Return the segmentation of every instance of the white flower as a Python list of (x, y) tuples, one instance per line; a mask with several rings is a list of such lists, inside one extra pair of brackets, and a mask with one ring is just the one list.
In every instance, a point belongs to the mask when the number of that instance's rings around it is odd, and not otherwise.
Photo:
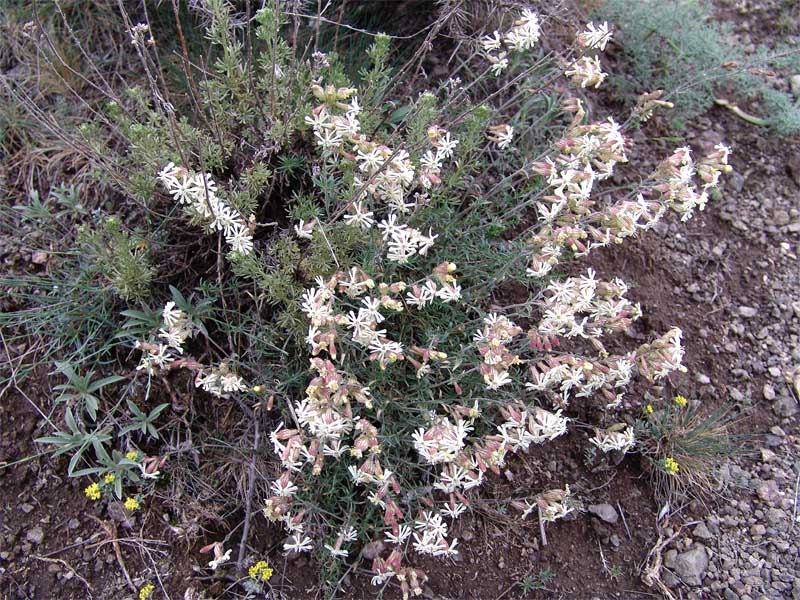
[(504, 385), (511, 383), (512, 379), (507, 371), (498, 371), (493, 369), (484, 376), (484, 380), (487, 385), (487, 389), (491, 390), (495, 390)]
[(293, 535), (288, 538), (283, 547), (286, 552), (309, 552), (312, 548), (312, 542), (311, 538), (307, 537), (300, 538), (300, 535)]
[(605, 453), (614, 450), (626, 453), (632, 448), (635, 442), (634, 433), (632, 428), (629, 426), (622, 431), (597, 430), (594, 438), (589, 439), (591, 443), (600, 449)]
[(412, 529), (408, 525), (402, 524), (404, 525), (399, 525), (398, 532), (396, 536), (390, 532), (385, 533), (385, 542), (399, 545), (403, 544), (412, 534)]
[(354, 224), (358, 226), (363, 230), (371, 228), (374, 223), (373, 212), (365, 209), (362, 201), (355, 201), (352, 206), (353, 214), (348, 214), (344, 216), (344, 221), (349, 224)]
[(514, 128), (509, 125), (504, 125), (502, 129), (499, 128), (495, 131), (494, 140), (496, 142), (499, 149), (504, 149), (508, 147), (513, 140), (514, 132)]
[(220, 384), (224, 392), (228, 392), (243, 391), (247, 389), (247, 387), (243, 379), (237, 375), (229, 373), (229, 374), (219, 376)]
[(182, 310), (176, 308), (175, 302), (170, 301), (166, 303), (162, 312), (162, 318), (166, 326), (170, 328), (175, 327), (181, 324), (186, 320), (187, 316)]
[(501, 46), (501, 40), (499, 32), (495, 30), (492, 34), (484, 36), (481, 41), (484, 51), (488, 52), (499, 49)]
[(317, 145), (325, 151), (328, 151), (339, 147), (342, 143), (343, 139), (339, 131), (335, 129), (324, 129), (320, 130), (315, 130), (315, 136), (317, 141)]
[(509, 61), (506, 52), (500, 52), (497, 56), (491, 55), (487, 55), (487, 59), (490, 61), (491, 65), (490, 69), (492, 74), (496, 77), (503, 73), (507, 69), (509, 65)]
[(220, 566), (229, 560), (231, 555), (231, 549), (229, 549), (223, 553), (220, 549), (218, 552), (216, 545), (215, 548), (215, 558), (208, 563), (208, 565), (212, 570), (216, 570)]
[(607, 44), (611, 39), (612, 35), (606, 22), (596, 28), (593, 22), (589, 22), (586, 26), (586, 30), (577, 34), (577, 39), (580, 46), (586, 48), (595, 48), (604, 51)]
[(294, 230), (297, 236), (302, 239), (312, 239), (312, 234), (315, 224), (315, 220), (308, 223), (301, 219), (295, 226), (294, 224)]
[(541, 31), (538, 15), (528, 9), (524, 9), (520, 18), (515, 22), (515, 26), (505, 35), (504, 42), (511, 50), (521, 51), (531, 49), (539, 40)]
[(597, 57), (591, 57), (583, 56), (572, 64), (569, 70), (565, 71), (565, 75), (571, 77), (574, 83), (580, 84), (581, 88), (585, 88), (590, 85), (597, 89), (606, 78), (607, 74), (603, 72), (599, 61)]
[(332, 556), (338, 558), (347, 558), (349, 554), (349, 551), (345, 549), (336, 549), (335, 547), (325, 543), (324, 548), (329, 551)]
[(443, 159), (449, 158), (453, 153), (455, 149), (459, 144), (459, 140), (451, 138), (450, 132), (447, 132), (440, 137), (436, 144), (439, 156)]
[(249, 255), (253, 250), (253, 239), (249, 229), (245, 226), (237, 223), (232, 229), (230, 234), (226, 235), (226, 242), (230, 247), (232, 252), (236, 252), (242, 255)]

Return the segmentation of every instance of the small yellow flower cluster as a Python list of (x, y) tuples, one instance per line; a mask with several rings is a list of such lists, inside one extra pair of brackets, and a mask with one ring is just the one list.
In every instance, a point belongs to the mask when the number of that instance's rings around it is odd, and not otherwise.
[(686, 406), (688, 402), (687, 398), (681, 395), (679, 395), (674, 398), (674, 400), (677, 405), (681, 407), (685, 407)]
[(112, 484), (115, 480), (116, 479), (115, 474), (111, 473), (107, 473), (103, 478), (103, 482), (106, 484)]
[(129, 460), (135, 461), (137, 460), (139, 455), (137, 451), (130, 451), (126, 453), (125, 458)]
[(99, 484), (95, 482), (86, 487), (84, 491), (85, 495), (91, 500), (96, 501), (101, 498), (101, 493), (100, 489)]
[(140, 503), (136, 498), (129, 497), (125, 500), (124, 505), (125, 509), (129, 511), (134, 511), (140, 508)]
[(644, 412), (649, 415), (654, 413), (654, 409), (652, 405), (653, 404), (647, 404), (644, 409)]
[(149, 583), (144, 586), (141, 589), (138, 596), (139, 600), (148, 600), (152, 597), (155, 590), (155, 586), (151, 583)]
[(679, 465), (677, 461), (671, 457), (667, 457), (664, 462), (664, 468), (666, 472), (670, 475), (674, 475), (678, 473), (679, 469)]
[(250, 578), (259, 581), (269, 581), (273, 574), (273, 569), (268, 565), (267, 561), (261, 560), (250, 567), (248, 571)]

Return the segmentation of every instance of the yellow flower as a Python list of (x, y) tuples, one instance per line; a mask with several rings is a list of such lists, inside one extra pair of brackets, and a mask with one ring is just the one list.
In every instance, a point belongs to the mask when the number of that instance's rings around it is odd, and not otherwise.
[(155, 589), (155, 587), (152, 583), (148, 583), (143, 587), (141, 589), (138, 596), (139, 600), (147, 600), (151, 598)]
[(652, 414), (654, 411), (652, 404), (647, 404), (644, 410), (646, 414)]
[(126, 459), (134, 461), (138, 459), (138, 452), (134, 451), (130, 451), (125, 455)]
[(273, 576), (273, 569), (269, 567), (267, 562), (262, 560), (251, 566), (248, 571), (249, 577), (255, 580), (267, 581)]
[(683, 407), (687, 405), (688, 401), (684, 396), (680, 395), (677, 395), (674, 400), (677, 405), (681, 407)]
[(115, 480), (115, 474), (111, 473), (107, 473), (103, 478), (104, 483), (107, 484), (112, 484)]
[(130, 511), (134, 511), (140, 508), (140, 504), (139, 501), (132, 497), (128, 497), (124, 503), (124, 508)]
[(664, 462), (664, 469), (669, 475), (673, 475), (677, 474), (679, 470), (679, 466), (678, 462), (671, 457), (667, 457)]
[(98, 483), (95, 482), (85, 488), (84, 492), (87, 497), (95, 502), (101, 498), (101, 492)]

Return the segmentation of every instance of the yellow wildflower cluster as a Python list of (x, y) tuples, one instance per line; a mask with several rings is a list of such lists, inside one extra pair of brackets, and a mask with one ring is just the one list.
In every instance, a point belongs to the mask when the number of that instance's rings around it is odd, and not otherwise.
[(95, 482), (85, 488), (84, 492), (87, 497), (95, 502), (101, 498), (101, 492), (99, 486), (99, 484)]
[(678, 473), (679, 469), (679, 465), (677, 461), (671, 457), (667, 457), (664, 462), (664, 468), (666, 472), (670, 475), (674, 475)]
[(139, 600), (149, 600), (152, 596), (155, 590), (155, 586), (151, 583), (149, 583), (144, 586), (141, 589), (138, 596)]
[(140, 508), (140, 503), (136, 498), (129, 497), (125, 500), (124, 505), (125, 509), (130, 511), (134, 511)]
[(687, 398), (681, 395), (677, 395), (674, 400), (677, 405), (681, 407), (682, 407), (686, 406), (688, 402)]
[(269, 567), (267, 561), (261, 560), (249, 568), (248, 573), (251, 578), (257, 581), (269, 581), (273, 574), (273, 569)]
[(103, 478), (104, 483), (107, 484), (112, 484), (115, 480), (115, 474), (111, 473), (107, 473)]
[(138, 452), (134, 451), (130, 451), (125, 455), (126, 459), (134, 461), (138, 459)]

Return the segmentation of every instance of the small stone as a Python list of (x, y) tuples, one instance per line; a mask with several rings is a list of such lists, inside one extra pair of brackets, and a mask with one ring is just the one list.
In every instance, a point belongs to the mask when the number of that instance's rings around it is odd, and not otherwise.
[(753, 537), (759, 537), (763, 536), (766, 532), (766, 527), (761, 524), (755, 524), (750, 528), (750, 532)]
[(770, 428), (770, 433), (776, 436), (781, 438), (785, 438), (786, 436), (786, 432), (780, 427), (776, 425)]
[(42, 251), (38, 251), (33, 253), (31, 260), (34, 264), (41, 265), (46, 263), (48, 259), (48, 254)]
[(38, 545), (42, 543), (44, 538), (44, 532), (41, 527), (37, 526), (27, 531), (26, 536), (26, 540), (34, 544)]
[(621, 542), (620, 537), (616, 534), (611, 535), (611, 536), (609, 540), (612, 546), (616, 547), (615, 548), (620, 546)]
[(702, 373), (699, 372), (695, 374), (695, 379), (699, 385), (707, 385), (711, 383), (711, 382), (710, 378), (706, 375)]
[(761, 461), (767, 463), (773, 462), (778, 456), (772, 451), (763, 447), (760, 451), (761, 457)]
[(773, 407), (772, 406), (774, 412), (781, 417), (786, 418), (794, 416), (798, 411), (798, 405), (796, 400), (788, 396), (783, 396), (774, 402)]
[(384, 543), (379, 540), (366, 544), (362, 550), (362, 554), (365, 559), (371, 561), (380, 556), (384, 549)]
[(773, 367), (769, 367), (768, 372), (773, 378), (781, 379), (782, 378), (782, 374), (780, 368), (776, 366), (771, 366)]
[(784, 522), (788, 520), (787, 515), (783, 510), (776, 508), (770, 508), (767, 514), (767, 521), (772, 525), (776, 526), (784, 524)]
[(723, 596), (724, 600), (740, 600), (739, 595), (729, 588), (726, 588), (723, 593)]
[(713, 535), (704, 522), (700, 522), (692, 531), (693, 537), (703, 540), (708, 540), (713, 538)]
[(672, 572), (668, 570), (664, 570), (661, 574), (661, 578), (664, 584), (668, 587), (673, 589), (678, 587), (680, 584), (680, 580)]
[(605, 522), (612, 524), (616, 523), (619, 518), (616, 510), (609, 504), (599, 504), (597, 505), (592, 505), (588, 507), (588, 511), (598, 517)]
[(739, 306), (739, 313), (742, 317), (749, 318), (755, 317), (758, 313), (758, 309), (753, 307), (743, 306)]
[(784, 210), (776, 210), (773, 214), (773, 220), (776, 226), (780, 227), (790, 224), (791, 218), (788, 212)]
[(708, 566), (709, 560), (708, 554), (704, 546), (698, 544), (686, 551), (678, 555), (675, 561), (675, 570), (678, 575), (686, 584), (695, 587), (702, 585), (702, 578)]
[(34, 506), (28, 503), (24, 503), (19, 506), (19, 507), (22, 512), (26, 514), (30, 514), (34, 509)]
[(759, 485), (756, 490), (757, 496), (763, 501), (772, 504), (777, 498), (780, 493), (777, 484), (774, 480), (768, 480)]
[(774, 388), (767, 382), (763, 387), (762, 392), (764, 397), (766, 401), (771, 401), (775, 399), (776, 395)]

